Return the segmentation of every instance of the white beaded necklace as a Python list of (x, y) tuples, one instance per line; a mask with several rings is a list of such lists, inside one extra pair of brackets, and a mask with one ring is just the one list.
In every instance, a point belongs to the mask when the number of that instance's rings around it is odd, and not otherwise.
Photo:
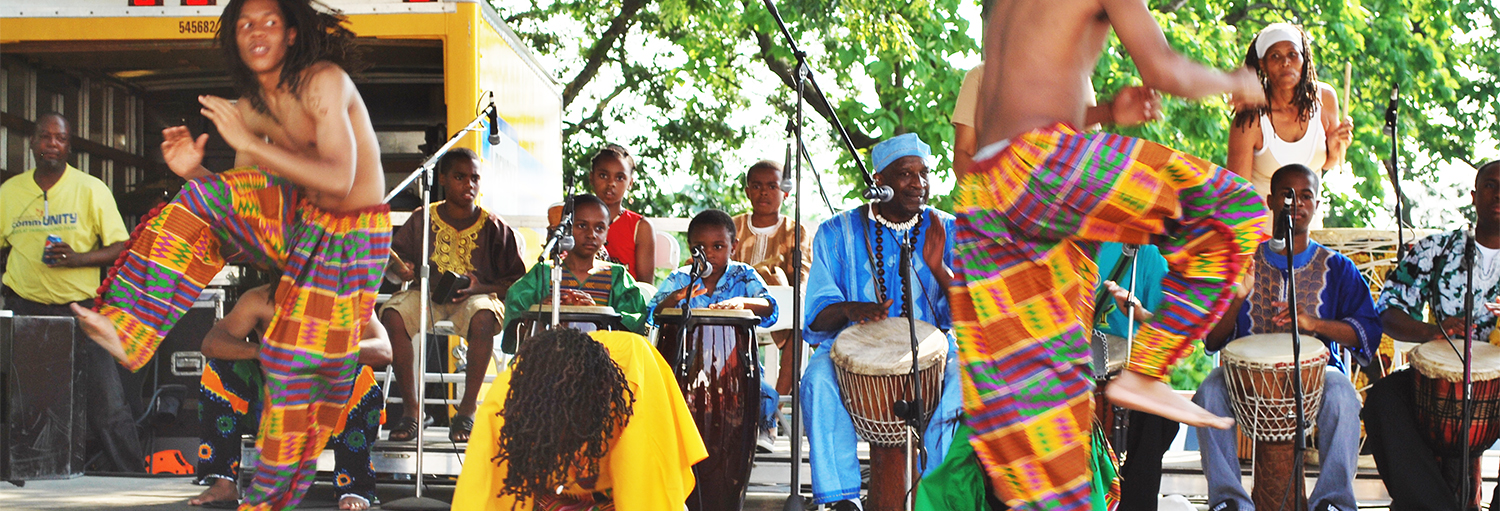
[(894, 223), (885, 218), (882, 214), (872, 212), (872, 215), (876, 222), (887, 228), (899, 233), (908, 231), (916, 225), (920, 220), (921, 215), (920, 212), (904, 222), (900, 223)]

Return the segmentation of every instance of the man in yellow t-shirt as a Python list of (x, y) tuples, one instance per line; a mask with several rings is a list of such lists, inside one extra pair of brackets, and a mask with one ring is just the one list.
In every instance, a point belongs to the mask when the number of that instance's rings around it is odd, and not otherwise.
[[(37, 119), (30, 144), (37, 167), (0, 184), (0, 251), (7, 251), (3, 276), (5, 308), (19, 315), (71, 316), (70, 303), (90, 307), (100, 284), (100, 267), (110, 266), (126, 246), (129, 237), (109, 188), (102, 181), (69, 165), (71, 126), (59, 113), (45, 113)], [(110, 471), (143, 471), (141, 449), (131, 412), (126, 408), (118, 368), (109, 354), (93, 342), (77, 343), (75, 359), (86, 378), (90, 448), (104, 451), (102, 469)], [(47, 244), (48, 236), (56, 236), (63, 241)]]

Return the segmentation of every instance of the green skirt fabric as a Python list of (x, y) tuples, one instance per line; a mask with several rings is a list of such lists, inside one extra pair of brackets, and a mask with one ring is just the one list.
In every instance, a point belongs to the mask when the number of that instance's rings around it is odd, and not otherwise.
[[(950, 448), (942, 463), (922, 477), (916, 496), (915, 507), (916, 511), (994, 511), (986, 504), (986, 496), (989, 490), (986, 484), (986, 474), (969, 441), (974, 432), (967, 424), (960, 424)], [(1101, 428), (1096, 423), (1092, 436), (1092, 511), (1109, 511), (1118, 504), (1119, 491), (1116, 464)]]

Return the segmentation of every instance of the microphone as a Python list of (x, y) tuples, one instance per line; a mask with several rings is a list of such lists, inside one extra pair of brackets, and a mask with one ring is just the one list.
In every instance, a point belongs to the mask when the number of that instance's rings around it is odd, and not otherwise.
[(894, 192), (891, 187), (882, 185), (872, 185), (865, 190), (862, 194), (863, 198), (871, 202), (876, 202), (881, 203), (891, 201), (894, 197)]
[(1285, 238), (1290, 230), (1290, 226), (1288, 221), (1289, 211), (1293, 203), (1293, 191), (1289, 188), (1284, 191), (1283, 205), (1283, 209), (1274, 216), (1273, 223), (1273, 236), (1268, 245), (1273, 252), (1280, 252), (1287, 249), (1287, 243)]
[(793, 144), (789, 140), (786, 150), (782, 173), (782, 180), (780, 183), (780, 189), (785, 193), (789, 193), (793, 190), (794, 184), (793, 179), (790, 173), (795, 163), (793, 160)]
[(491, 102), (487, 113), (489, 125), (488, 143), (492, 145), (498, 145), (500, 141), (498, 126), (498, 120), (497, 109), (493, 97), (493, 92), (490, 92)]
[(702, 245), (692, 247), (692, 262), (691, 270), (692, 276), (701, 278), (710, 274), (713, 272), (713, 266), (711, 262), (707, 261)]
[(1398, 98), (1399, 100), (1399, 83), (1393, 83), (1392, 87), (1391, 96), (1388, 106), (1385, 112), (1385, 126), (1383, 129), (1384, 134), (1390, 135), (1394, 126), (1396, 125), (1398, 119), (1399, 107)]
[(1475, 250), (1475, 238), (1472, 223), (1465, 231), (1466, 238), (1463, 256), (1463, 267), (1467, 270), (1472, 270), (1474, 266)]

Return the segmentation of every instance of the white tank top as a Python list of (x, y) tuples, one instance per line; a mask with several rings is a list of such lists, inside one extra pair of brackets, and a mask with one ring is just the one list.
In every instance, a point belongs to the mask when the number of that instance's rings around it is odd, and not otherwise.
[[(1326, 133), (1322, 124), (1321, 111), (1321, 102), (1314, 102), (1307, 129), (1299, 141), (1288, 142), (1276, 134), (1268, 114), (1261, 114), (1260, 125), (1263, 140), (1261, 149), (1255, 151), (1251, 180), (1257, 194), (1263, 197), (1270, 193), (1270, 182), (1275, 171), (1288, 164), (1299, 163), (1305, 165), (1321, 176), (1327, 157)], [(1311, 219), (1309, 229), (1322, 229), (1322, 210)], [(1268, 221), (1267, 230), (1272, 225)]]
[(1321, 175), (1323, 166), (1327, 158), (1326, 134), (1322, 123), (1320, 102), (1315, 102), (1308, 124), (1308, 128), (1300, 140), (1288, 142), (1276, 134), (1267, 113), (1259, 116), (1263, 140), (1262, 147), (1254, 152), (1252, 183), (1259, 195), (1264, 196), (1269, 193), (1270, 180), (1275, 171), (1288, 164), (1297, 163), (1305, 165)]

